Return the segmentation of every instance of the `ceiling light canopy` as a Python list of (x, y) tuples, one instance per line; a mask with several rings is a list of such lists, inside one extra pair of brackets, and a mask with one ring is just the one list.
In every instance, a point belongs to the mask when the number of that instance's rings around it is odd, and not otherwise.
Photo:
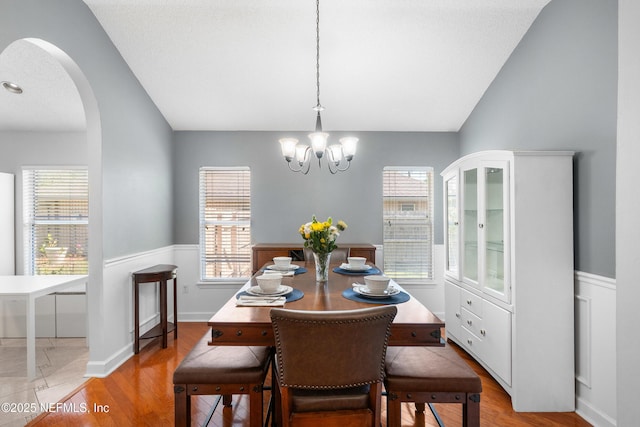
[(325, 155), (329, 171), (333, 174), (347, 170), (356, 152), (358, 137), (346, 137), (340, 138), (339, 143), (327, 146), (329, 134), (322, 131), (321, 113), (324, 109), (320, 102), (319, 31), (319, 0), (316, 0), (316, 76), (317, 98), (316, 105), (313, 109), (317, 112), (315, 131), (309, 134), (310, 145), (302, 144), (295, 138), (281, 138), (280, 141), (282, 154), (291, 170), (295, 172), (300, 172), (306, 175), (309, 171), (312, 153), (318, 160), (319, 167), (321, 167), (321, 160)]

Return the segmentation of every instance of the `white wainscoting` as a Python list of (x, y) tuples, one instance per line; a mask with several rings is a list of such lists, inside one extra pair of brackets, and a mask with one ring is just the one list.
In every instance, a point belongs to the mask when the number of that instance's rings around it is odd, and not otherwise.
[[(102, 294), (103, 302), (103, 309), (109, 321), (103, 331), (99, 331), (100, 336), (94, 339), (101, 341), (104, 346), (105, 355), (94, 358), (94, 352), (90, 352), (90, 359), (87, 365), (87, 376), (94, 377), (106, 377), (118, 367), (133, 355), (133, 291), (132, 272), (158, 264), (174, 264), (174, 246), (170, 246), (108, 260), (104, 262), (103, 280), (104, 284)], [(159, 322), (159, 294), (155, 285), (151, 284), (140, 285), (140, 316), (141, 334), (146, 332)], [(173, 322), (173, 314), (170, 308), (173, 304), (173, 296), (171, 290), (168, 295), (169, 320)], [(100, 316), (90, 306), (87, 311), (89, 316)]]
[(597, 427), (616, 427), (616, 284), (614, 279), (576, 271), (575, 277), (576, 363), (576, 413)]

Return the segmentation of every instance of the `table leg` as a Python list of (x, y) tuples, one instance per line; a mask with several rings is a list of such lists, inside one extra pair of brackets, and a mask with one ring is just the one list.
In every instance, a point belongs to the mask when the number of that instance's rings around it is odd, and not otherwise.
[(162, 338), (162, 348), (167, 348), (167, 337), (168, 333), (167, 314), (168, 311), (167, 306), (167, 280), (159, 281), (160, 291), (160, 314), (161, 318)]
[(178, 335), (178, 329), (177, 308), (177, 277), (174, 277), (173, 282), (173, 305), (174, 327), (174, 340), (177, 339)]
[(29, 382), (36, 378), (36, 361), (35, 330), (35, 298), (30, 295), (26, 301), (26, 323), (27, 331), (26, 329), (27, 352), (27, 376)]
[(139, 353), (139, 295), (139, 283), (134, 280), (134, 355)]

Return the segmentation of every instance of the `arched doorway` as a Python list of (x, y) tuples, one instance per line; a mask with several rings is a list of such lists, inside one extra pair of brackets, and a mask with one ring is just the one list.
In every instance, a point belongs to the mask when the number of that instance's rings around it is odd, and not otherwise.
[[(64, 132), (64, 127), (76, 132), (81, 132), (86, 144), (86, 151), (82, 162), (88, 167), (89, 187), (89, 226), (88, 235), (89, 283), (87, 287), (88, 339), (90, 350), (89, 362), (94, 358), (90, 355), (96, 351), (101, 324), (102, 314), (101, 299), (103, 282), (102, 221), (102, 164), (101, 155), (102, 137), (100, 117), (96, 99), (87, 78), (72, 58), (56, 46), (44, 40), (33, 38), (25, 38), (13, 42), (0, 53), (0, 80), (14, 82), (22, 87), (23, 93), (4, 104), (0, 109), (7, 121), (0, 120), (0, 131), (7, 127), (15, 134), (22, 130), (26, 132)], [(19, 238), (16, 251), (18, 255), (17, 265), (21, 263), (22, 238)], [(20, 237), (21, 233), (19, 215), (17, 215), (16, 236)], [(23, 158), (16, 161), (25, 163), (24, 152)], [(22, 268), (17, 268), (17, 274), (22, 273)], [(6, 155), (11, 156), (12, 152), (8, 150)]]

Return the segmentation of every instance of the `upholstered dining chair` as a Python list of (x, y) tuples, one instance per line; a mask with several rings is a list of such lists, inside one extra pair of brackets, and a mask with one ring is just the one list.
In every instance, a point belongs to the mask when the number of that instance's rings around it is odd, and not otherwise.
[[(339, 263), (347, 262), (347, 258), (350, 256), (350, 248), (344, 248), (340, 247), (331, 252), (331, 257), (330, 262), (341, 262)], [(306, 262), (313, 262), (313, 251), (309, 248), (303, 248), (304, 256)]]
[(392, 305), (378, 307), (340, 311), (303, 311), (274, 308), (270, 311), (276, 345), (276, 400), (280, 402), (276, 412), (284, 427), (316, 426), (331, 427), (364, 426), (379, 427), (381, 420), (381, 394), (386, 350), (392, 322), (398, 310)]

